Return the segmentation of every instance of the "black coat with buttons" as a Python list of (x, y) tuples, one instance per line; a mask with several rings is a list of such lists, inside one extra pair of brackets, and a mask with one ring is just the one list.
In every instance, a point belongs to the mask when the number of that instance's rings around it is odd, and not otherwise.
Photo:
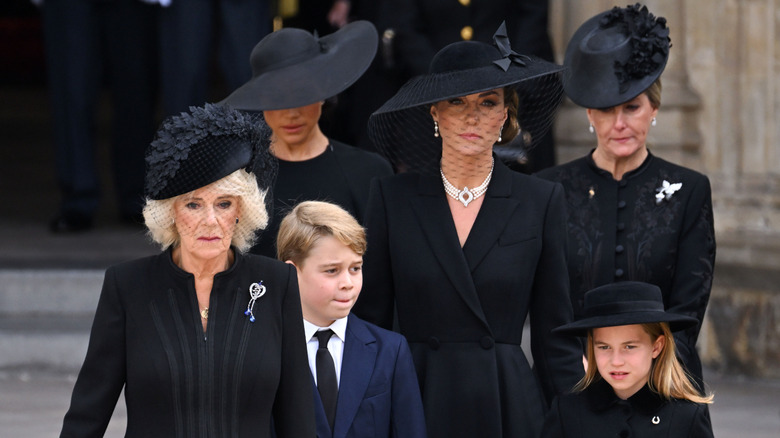
[(622, 400), (617, 397), (611, 387), (603, 380), (599, 380), (580, 393), (564, 395), (555, 400), (552, 407), (545, 420), (542, 438), (587, 438), (600, 437), (641, 438), (704, 438), (713, 437), (708, 405), (677, 399), (666, 400), (650, 390), (647, 385), (627, 400)]
[(469, 40), (492, 43), (494, 34), (501, 23), (505, 22), (512, 49), (518, 53), (537, 56), (548, 61), (553, 61), (553, 53), (548, 31), (548, 14), (549, 6), (547, 0), (395, 0), (386, 2), (390, 7), (385, 11), (382, 23), (395, 31), (396, 35), (393, 48), (396, 62), (409, 75), (423, 74), (428, 71), (429, 64), (435, 53), (447, 45), (458, 41)]
[[(698, 318), (700, 325), (674, 334), (679, 357), (700, 384), (702, 375), (701, 364), (695, 346), (711, 290), (715, 257), (715, 244), (710, 184), (707, 177), (694, 171), (671, 163), (650, 154), (640, 167), (624, 175), (620, 181), (613, 180), (612, 174), (597, 167), (590, 155), (541, 172), (537, 176), (562, 183), (565, 190), (568, 214), (568, 259), (572, 304), (576, 319), (582, 315), (584, 293), (594, 287), (622, 280), (643, 281), (660, 286), (667, 311)], [(671, 187), (660, 193), (667, 182)]]
[[(563, 193), (560, 185), (511, 171), (497, 159), (492, 179), (465, 245), (461, 249), (441, 178), (407, 173), (374, 180), (367, 213), (368, 245), (364, 266), (364, 288), (353, 312), (387, 329), (393, 326), (395, 307), (400, 331), (409, 341), (421, 388), (429, 437), (507, 437), (538, 437), (548, 404), (556, 394), (567, 392), (582, 377), (581, 353), (576, 339), (551, 335), (551, 329), (571, 320), (565, 254), (565, 222)], [(521, 347), (524, 323), (529, 313), (535, 374)]]

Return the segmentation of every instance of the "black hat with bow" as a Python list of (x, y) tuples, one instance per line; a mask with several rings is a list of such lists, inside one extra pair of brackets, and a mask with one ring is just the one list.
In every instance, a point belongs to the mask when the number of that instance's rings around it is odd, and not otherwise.
[(439, 51), (430, 62), (429, 73), (412, 78), (390, 99), (370, 116), (368, 128), (369, 134), (377, 148), (396, 168), (423, 173), (438, 174), (438, 162), (441, 155), (441, 139), (433, 137), (434, 128), (429, 109), (432, 104), (452, 98), (510, 86), (516, 90), (519, 98), (518, 120), (526, 148), (533, 146), (549, 128), (563, 94), (560, 77), (563, 67), (538, 58), (516, 53), (511, 49), (505, 26), (503, 22), (494, 35), (492, 44), (473, 41), (463, 41), (450, 44)]

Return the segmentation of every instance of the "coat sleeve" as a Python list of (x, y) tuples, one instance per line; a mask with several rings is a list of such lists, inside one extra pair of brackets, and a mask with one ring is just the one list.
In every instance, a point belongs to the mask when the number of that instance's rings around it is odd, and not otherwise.
[(310, 373), (306, 349), (300, 298), (295, 269), (292, 265), (288, 265), (287, 273), (288, 281), (286, 292), (282, 305), (283, 322), (282, 335), (282, 369), (273, 410), (274, 422), (277, 437), (282, 438), (315, 437), (314, 407)]
[(534, 278), (530, 318), (531, 324), (531, 344), (534, 361), (534, 368), (539, 376), (544, 393), (548, 403), (557, 395), (569, 392), (584, 374), (581, 358), (582, 354), (579, 342), (576, 338), (552, 334), (551, 329), (571, 322), (573, 317), (569, 291), (569, 283), (566, 259), (566, 221), (564, 199), (562, 186), (556, 183), (548, 202), (543, 223), (542, 248)]
[(391, 409), (392, 419), (392, 436), (396, 438), (426, 438), (426, 427), (420, 390), (410, 350), (405, 339), (401, 339), (395, 365), (395, 369), (392, 386), (392, 405)]
[[(688, 364), (695, 353), (695, 346), (709, 299), (712, 285), (716, 246), (715, 242), (710, 184), (706, 177), (702, 176), (693, 189), (692, 194), (687, 204), (683, 226), (678, 244), (677, 265), (669, 294), (668, 311), (697, 318), (700, 322), (697, 326), (675, 333), (676, 345), (682, 362)], [(700, 374), (700, 370), (692, 369), (695, 374)]]
[(389, 249), (387, 215), (386, 205), (381, 180), (375, 179), (372, 183), (369, 199), (366, 223), (368, 245), (364, 259), (364, 282), (363, 289), (352, 312), (359, 317), (386, 329), (392, 329), (394, 310), (394, 295), (392, 266)]
[(553, 401), (550, 411), (546, 415), (543, 426), (541, 438), (564, 438), (561, 418), (560, 407), (560, 401), (557, 396)]
[(70, 407), (65, 416), (60, 437), (103, 437), (126, 379), (125, 318), (125, 311), (117, 285), (115, 268), (109, 268), (106, 273), (91, 331), (87, 353), (73, 390)]

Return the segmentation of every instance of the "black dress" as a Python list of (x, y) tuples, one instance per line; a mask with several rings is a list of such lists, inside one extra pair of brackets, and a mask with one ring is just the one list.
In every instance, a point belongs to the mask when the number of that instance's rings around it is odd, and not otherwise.
[[(107, 270), (91, 333), (87, 355), (74, 388), (70, 408), (65, 417), (61, 437), (102, 437), (123, 387), (128, 412), (126, 437), (313, 437), (315, 433), (311, 380), (305, 344), (297, 277), (293, 266), (263, 257), (236, 253), (234, 264), (226, 271), (215, 275), (210, 299), (207, 331), (203, 332), (192, 276), (173, 263), (170, 250), (161, 254), (117, 265)], [(249, 300), (249, 285), (262, 280), (267, 292), (254, 305), (255, 323), (244, 314)]]
[(564, 395), (555, 400), (545, 420), (542, 438), (592, 438), (596, 437), (669, 438), (709, 438), (713, 436), (709, 412), (707, 405), (676, 399), (666, 400), (650, 390), (647, 385), (626, 400), (618, 399), (610, 385), (603, 380), (599, 380), (580, 393)]
[[(368, 244), (364, 267), (365, 285), (354, 310), (358, 316), (386, 328), (392, 327), (395, 308), (400, 331), (409, 341), (421, 389), (429, 437), (537, 438), (541, 430), (544, 415), (553, 396), (569, 391), (582, 375), (581, 352), (576, 339), (550, 334), (551, 329), (571, 321), (565, 253), (565, 222), (563, 192), (560, 185), (511, 171), (497, 159), (489, 187), (465, 244), (461, 247), (440, 177), (405, 173), (374, 181), (367, 218)], [(533, 371), (521, 346), (524, 324), (529, 314), (534, 364)]]
[(256, 244), (252, 248), (250, 252), (276, 258), (276, 239), (281, 220), (300, 202), (310, 200), (325, 201), (337, 204), (346, 210), (362, 223), (364, 218), (371, 180), (375, 177), (391, 175), (393, 171), (389, 163), (376, 153), (366, 151), (331, 140), (330, 144), (323, 153), (309, 160), (295, 162), (280, 160), (277, 179), (273, 189), (274, 205), (268, 226), (262, 232)]
[[(643, 281), (660, 286), (667, 311), (697, 318), (701, 324), (674, 334), (680, 359), (701, 385), (701, 364), (695, 346), (711, 290), (715, 257), (715, 242), (710, 184), (707, 177), (695, 171), (673, 164), (648, 153), (648, 157), (637, 169), (625, 174), (620, 181), (614, 180), (611, 173), (597, 167), (590, 155), (541, 172), (537, 176), (562, 183), (566, 194), (568, 234), (568, 265), (571, 284), (571, 296), (575, 319), (582, 315), (584, 293), (594, 287), (622, 280)], [(659, 190), (669, 185), (659, 200)]]

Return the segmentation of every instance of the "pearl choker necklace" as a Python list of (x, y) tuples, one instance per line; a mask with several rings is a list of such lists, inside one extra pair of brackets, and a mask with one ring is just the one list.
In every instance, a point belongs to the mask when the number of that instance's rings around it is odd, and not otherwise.
[(462, 190), (459, 190), (446, 178), (440, 166), (440, 172), (445, 191), (452, 198), (461, 202), (466, 207), (473, 201), (484, 195), (492, 177), (494, 162), (491, 165), (491, 169), (485, 180), (478, 186), (472, 189), (465, 186)]

